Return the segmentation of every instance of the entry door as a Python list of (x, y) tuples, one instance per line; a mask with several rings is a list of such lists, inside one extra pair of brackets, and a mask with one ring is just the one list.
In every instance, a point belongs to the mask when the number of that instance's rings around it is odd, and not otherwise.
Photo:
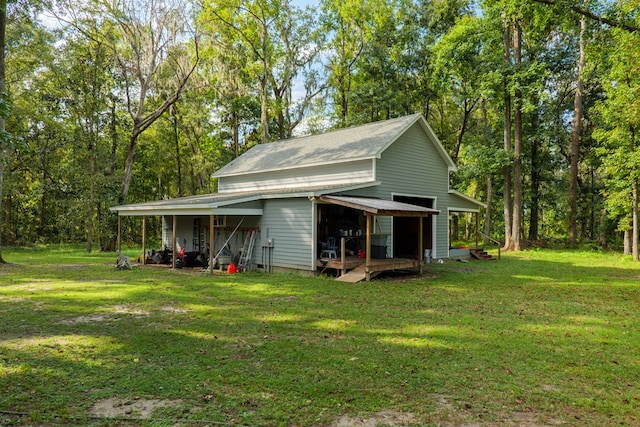
[[(420, 218), (410, 217), (393, 217), (393, 256), (397, 258), (407, 258), (411, 259), (418, 258), (422, 258), (422, 254), (418, 254), (419, 248), (419, 225)], [(433, 216), (430, 215), (423, 219), (423, 249), (433, 249)], [(434, 205), (434, 199), (403, 196), (394, 196), (394, 201), (411, 204), (432, 209)]]

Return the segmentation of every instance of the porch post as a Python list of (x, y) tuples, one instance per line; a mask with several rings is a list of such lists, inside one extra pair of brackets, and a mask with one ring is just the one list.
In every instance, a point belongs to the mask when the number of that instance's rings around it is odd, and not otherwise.
[(424, 250), (423, 233), (423, 223), (424, 217), (420, 215), (419, 220), (419, 245), (418, 264), (419, 274), (422, 275), (423, 273), (423, 254)]
[(172, 238), (172, 268), (174, 268), (175, 270), (176, 264), (176, 256), (177, 246), (176, 242), (177, 234), (177, 215), (174, 214), (173, 217)]
[(213, 267), (214, 259), (214, 213), (210, 214), (209, 235), (209, 271), (211, 275), (213, 274), (213, 270), (214, 266)]
[(371, 281), (370, 265), (371, 267), (371, 237), (372, 219), (372, 215), (366, 213), (366, 252), (365, 273), (366, 281)]
[(346, 241), (344, 237), (341, 237), (341, 244), (340, 248), (342, 269), (341, 271), (341, 275), (345, 275), (347, 272), (345, 265), (346, 259)]
[(142, 264), (145, 265), (146, 263), (146, 237), (147, 221), (147, 217), (143, 215), (142, 226)]
[(118, 227), (117, 246), (117, 251), (120, 252), (121, 252), (121, 241), (122, 221), (122, 217), (119, 213), (118, 215)]
[(479, 247), (478, 242), (479, 244), (479, 212), (476, 212), (475, 215), (475, 226), (476, 244), (476, 249), (480, 248)]

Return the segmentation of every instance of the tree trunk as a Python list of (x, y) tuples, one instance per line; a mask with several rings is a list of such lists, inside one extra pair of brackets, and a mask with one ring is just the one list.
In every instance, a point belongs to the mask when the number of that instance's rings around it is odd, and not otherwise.
[[(512, 228), (511, 221), (512, 217), (511, 200), (511, 168), (508, 164), (503, 167), (503, 191), (504, 213), (505, 236), (504, 249), (508, 250), (511, 246), (511, 238)], [(505, 74), (504, 81), (504, 149), (507, 153), (511, 151), (511, 100), (508, 79)], [(504, 22), (503, 34), (504, 60), (505, 72), (509, 68), (511, 59), (510, 51), (511, 37), (508, 23)]]
[(119, 197), (119, 204), (125, 204), (128, 194), (132, 177), (134, 158), (135, 160), (137, 138), (140, 134), (140, 130), (138, 122), (134, 120), (134, 126), (130, 138), (129, 143), (129, 147), (127, 157), (125, 163), (123, 181), (121, 193)]
[[(523, 201), (523, 176), (522, 153), (523, 144), (522, 103), (522, 95), (520, 90), (516, 90), (515, 95), (514, 118), (514, 173), (513, 196), (513, 216), (511, 242), (509, 249), (516, 251), (521, 251), (521, 240)], [(514, 57), (516, 69), (520, 66), (521, 62), (522, 45), (521, 42), (522, 32), (519, 24), (516, 20), (514, 27)]]
[[(6, 12), (7, 0), (0, 0), (0, 99), (5, 102), (6, 96), (5, 82), (6, 78), (5, 73), (5, 49), (6, 19)], [(2, 232), (3, 226), (2, 217), (3, 181), (6, 150), (4, 138), (1, 138), (4, 134), (6, 122), (6, 118), (4, 115), (0, 115), (0, 141), (0, 264), (5, 264), (6, 262), (2, 256), (2, 250), (3, 246), (2, 241)]]
[(607, 213), (606, 209), (602, 208), (600, 215), (599, 232), (599, 243), (601, 247), (606, 249), (608, 245), (607, 241), (606, 224)]
[(234, 150), (235, 158), (236, 158), (240, 155), (239, 150), (239, 126), (240, 128), (239, 112), (234, 108), (232, 115), (232, 123), (233, 128), (232, 133)]
[(625, 229), (623, 233), (623, 254), (626, 255), (630, 255), (631, 253), (631, 248), (632, 244), (631, 239), (632, 241), (631, 235), (632, 237), (632, 231), (628, 229)]
[[(637, 174), (634, 167), (632, 190), (632, 229), (632, 236), (631, 240), (632, 246), (632, 255), (634, 260), (638, 260), (639, 250), (638, 244), (639, 232), (639, 224), (638, 209), (639, 201), (638, 199), (639, 195), (638, 190), (639, 184)], [(634, 153), (637, 149), (635, 143), (635, 129), (632, 124), (630, 127), (630, 132), (631, 146), (633, 147)]]
[(269, 100), (268, 93), (268, 73), (270, 72), (270, 68), (268, 58), (268, 45), (269, 37), (267, 25), (263, 25), (262, 51), (264, 56), (262, 59), (263, 70), (263, 74), (260, 79), (261, 101), (261, 115), (262, 137), (262, 143), (268, 142), (270, 138), (268, 111), (268, 104)]
[(86, 223), (87, 231), (87, 241), (86, 252), (90, 254), (93, 250), (95, 208), (96, 200), (96, 191), (97, 159), (97, 148), (95, 142), (96, 140), (95, 135), (92, 131), (88, 145), (89, 169), (90, 178), (89, 201)]
[(578, 192), (578, 170), (580, 143), (582, 132), (582, 121), (583, 113), (582, 100), (584, 88), (584, 72), (586, 60), (585, 57), (585, 49), (584, 34), (586, 30), (586, 19), (583, 17), (580, 22), (579, 58), (578, 65), (577, 85), (574, 100), (574, 113), (573, 128), (571, 138), (570, 169), (570, 180), (569, 199), (570, 211), (568, 241), (569, 246), (575, 246), (577, 243), (577, 212), (578, 208), (577, 204)]
[(179, 198), (183, 196), (182, 169), (182, 164), (181, 160), (179, 140), (178, 119), (178, 114), (176, 105), (174, 104), (171, 109), (173, 133), (175, 145), (176, 158), (177, 176), (177, 194)]
[(631, 243), (632, 249), (632, 256), (634, 260), (638, 260), (638, 255), (639, 251), (638, 244), (639, 221), (638, 212), (638, 179), (634, 177), (632, 195), (633, 199), (633, 207), (632, 220), (633, 224), (632, 229)]
[(117, 128), (116, 105), (117, 99), (113, 96), (110, 97), (111, 101), (112, 101), (111, 110), (110, 133), (111, 139), (110, 168), (109, 166), (110, 176), (114, 174), (116, 169), (117, 157), (118, 135)]
[(459, 240), (459, 216), (458, 214), (454, 214), (451, 219), (452, 223), (451, 228), (451, 234), (450, 238), (452, 243), (453, 242)]
[(540, 176), (541, 174), (539, 169), (538, 144), (537, 138), (534, 138), (532, 142), (531, 152), (532, 156), (531, 161), (532, 165), (531, 178), (531, 206), (529, 214), (529, 222), (528, 239), (533, 241), (538, 240), (539, 236), (540, 199), (540, 186), (541, 180)]

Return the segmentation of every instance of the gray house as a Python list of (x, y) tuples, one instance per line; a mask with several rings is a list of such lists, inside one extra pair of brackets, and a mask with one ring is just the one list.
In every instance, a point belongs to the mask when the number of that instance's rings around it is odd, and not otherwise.
[[(163, 245), (201, 253), (221, 259), (227, 254), (237, 254), (242, 248), (243, 262), (253, 268), (315, 272), (319, 269), (333, 268), (343, 273), (359, 267), (367, 279), (380, 270), (410, 267), (421, 268), (425, 254), (434, 259), (449, 257), (449, 214), (463, 212), (478, 212), (484, 204), (449, 188), (449, 172), (455, 170), (455, 165), (422, 115), (417, 114), (321, 134), (263, 144), (254, 147), (213, 174), (218, 180), (218, 193), (112, 207), (121, 216), (163, 216)], [(372, 265), (377, 262), (383, 265), (376, 270)]]

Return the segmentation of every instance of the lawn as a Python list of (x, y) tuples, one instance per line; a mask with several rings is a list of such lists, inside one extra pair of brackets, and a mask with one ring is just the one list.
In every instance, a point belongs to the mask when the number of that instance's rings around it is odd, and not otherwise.
[(207, 275), (197, 271), (137, 266), (131, 271), (117, 271), (114, 254), (87, 255), (72, 246), (21, 249), (5, 248), (3, 255), (12, 265), (0, 267), (0, 425), (189, 426), (193, 425), (302, 426), (425, 425), (458, 426), (600, 426), (640, 425), (640, 264), (615, 253), (544, 250), (502, 255), (502, 261), (430, 264), (424, 276), (389, 277), (358, 284), (337, 283), (326, 277), (255, 273)]

